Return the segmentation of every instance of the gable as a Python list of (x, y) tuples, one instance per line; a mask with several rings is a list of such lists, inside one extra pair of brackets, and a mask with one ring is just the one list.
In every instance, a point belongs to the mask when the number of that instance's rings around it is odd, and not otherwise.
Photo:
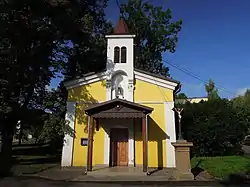
[(156, 84), (139, 79), (136, 78), (135, 82), (134, 99), (135, 102), (160, 102), (173, 101), (174, 90), (164, 87), (160, 86), (157, 84)]
[[(173, 101), (173, 96), (176, 89), (179, 85), (179, 82), (166, 77), (162, 77), (157, 75), (140, 70), (135, 69), (134, 71), (135, 83), (134, 100), (139, 102), (140, 101)], [(90, 73), (85, 75), (81, 78), (70, 81), (65, 82), (64, 84), (68, 91), (68, 100), (71, 101), (106, 101), (106, 79), (107, 77), (105, 72), (101, 72), (99, 73)]]
[(105, 72), (100, 72), (98, 73), (93, 72), (86, 74), (81, 78), (68, 81), (65, 82), (64, 85), (67, 89), (67, 90), (78, 87), (85, 85), (87, 85), (97, 82), (102, 81), (106, 79), (106, 75)]
[[(173, 90), (177, 89), (176, 88), (180, 83), (180, 82), (161, 76), (160, 76), (137, 69), (134, 70), (134, 75), (135, 79), (141, 80), (159, 86)], [(83, 85), (87, 85), (92, 83), (105, 80), (107, 76), (106, 75), (105, 71), (97, 73), (94, 72), (86, 74), (81, 78), (65, 82), (64, 85), (67, 89), (67, 90), (78, 87)]]
[(169, 78), (162, 76), (157, 75), (152, 73), (149, 73), (145, 71), (136, 69), (134, 72), (135, 76), (136, 79), (141, 80), (145, 82), (146, 82), (159, 86), (173, 90), (177, 89), (176, 88), (180, 83), (179, 81), (173, 80)]

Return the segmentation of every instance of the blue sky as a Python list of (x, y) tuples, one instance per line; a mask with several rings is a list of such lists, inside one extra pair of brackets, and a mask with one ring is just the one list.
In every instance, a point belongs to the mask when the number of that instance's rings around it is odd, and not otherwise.
[[(177, 19), (181, 18), (183, 21), (183, 28), (180, 34), (180, 38), (176, 53), (172, 55), (166, 54), (165, 58), (184, 68), (186, 68), (207, 79), (212, 78), (217, 84), (222, 86), (235, 93), (239, 93), (246, 88), (250, 87), (249, 75), (250, 65), (250, 34), (250, 13), (249, 9), (250, 5), (250, 1), (246, 0), (218, 0), (204, 0), (200, 1), (194, 0), (185, 1), (178, 0), (180, 1), (168, 0), (166, 4), (173, 12), (173, 17)], [(197, 80), (175, 69), (171, 68), (171, 75), (183, 83), (183, 91), (187, 93), (190, 96), (201, 96), (205, 94), (203, 85)], [(219, 94), (224, 97), (230, 97), (233, 95), (223, 91)]]
[[(183, 27), (180, 33), (179, 41), (176, 50), (174, 54), (167, 53), (163, 55), (165, 59), (196, 74), (206, 80), (210, 78), (214, 80), (216, 84), (222, 86), (231, 92), (221, 91), (219, 92), (222, 97), (232, 97), (234, 93), (238, 94), (247, 88), (250, 88), (250, 74), (248, 74), (250, 67), (250, 1), (246, 0), (159, 0), (149, 0), (155, 4), (171, 9), (174, 20), (183, 19)], [(192, 77), (175, 68), (170, 66), (170, 73), (173, 78), (182, 82), (182, 92), (185, 92), (189, 97), (202, 96), (206, 95), (203, 82)], [(110, 0), (106, 12), (107, 19), (110, 19), (114, 24), (119, 16), (119, 11), (115, 0)], [(121, 3), (126, 0), (120, 0)]]

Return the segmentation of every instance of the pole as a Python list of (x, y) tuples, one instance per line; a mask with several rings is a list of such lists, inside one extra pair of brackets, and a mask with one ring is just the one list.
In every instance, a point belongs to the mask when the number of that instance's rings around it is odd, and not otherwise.
[(183, 108), (175, 108), (175, 110), (178, 114), (178, 128), (179, 126), (178, 135), (178, 140), (183, 140), (182, 132), (181, 127), (181, 117), (182, 119), (181, 113), (183, 110)]

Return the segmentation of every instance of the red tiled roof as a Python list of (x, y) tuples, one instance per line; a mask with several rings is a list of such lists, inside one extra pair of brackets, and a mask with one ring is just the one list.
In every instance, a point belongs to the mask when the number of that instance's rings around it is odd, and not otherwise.
[(130, 34), (129, 31), (129, 30), (126, 23), (125, 24), (125, 20), (122, 18), (120, 18), (114, 30), (113, 34)]

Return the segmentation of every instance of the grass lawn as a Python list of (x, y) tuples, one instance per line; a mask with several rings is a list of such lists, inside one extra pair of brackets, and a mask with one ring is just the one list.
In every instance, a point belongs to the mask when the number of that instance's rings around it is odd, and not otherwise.
[(250, 170), (250, 158), (245, 157), (241, 156), (225, 156), (221, 157), (196, 157), (192, 158), (191, 163), (192, 168), (193, 168), (197, 167), (207, 171), (208, 172), (212, 175), (216, 177), (221, 179), (225, 178), (231, 174), (234, 174), (246, 172)]
[(60, 161), (60, 153), (59, 155), (57, 151), (51, 151), (51, 148), (47, 145), (24, 144), (25, 145), (14, 145), (12, 151), (13, 152), (12, 157), (13, 161), (12, 172), (14, 175), (27, 174), (31, 174), (39, 172), (59, 165)]

